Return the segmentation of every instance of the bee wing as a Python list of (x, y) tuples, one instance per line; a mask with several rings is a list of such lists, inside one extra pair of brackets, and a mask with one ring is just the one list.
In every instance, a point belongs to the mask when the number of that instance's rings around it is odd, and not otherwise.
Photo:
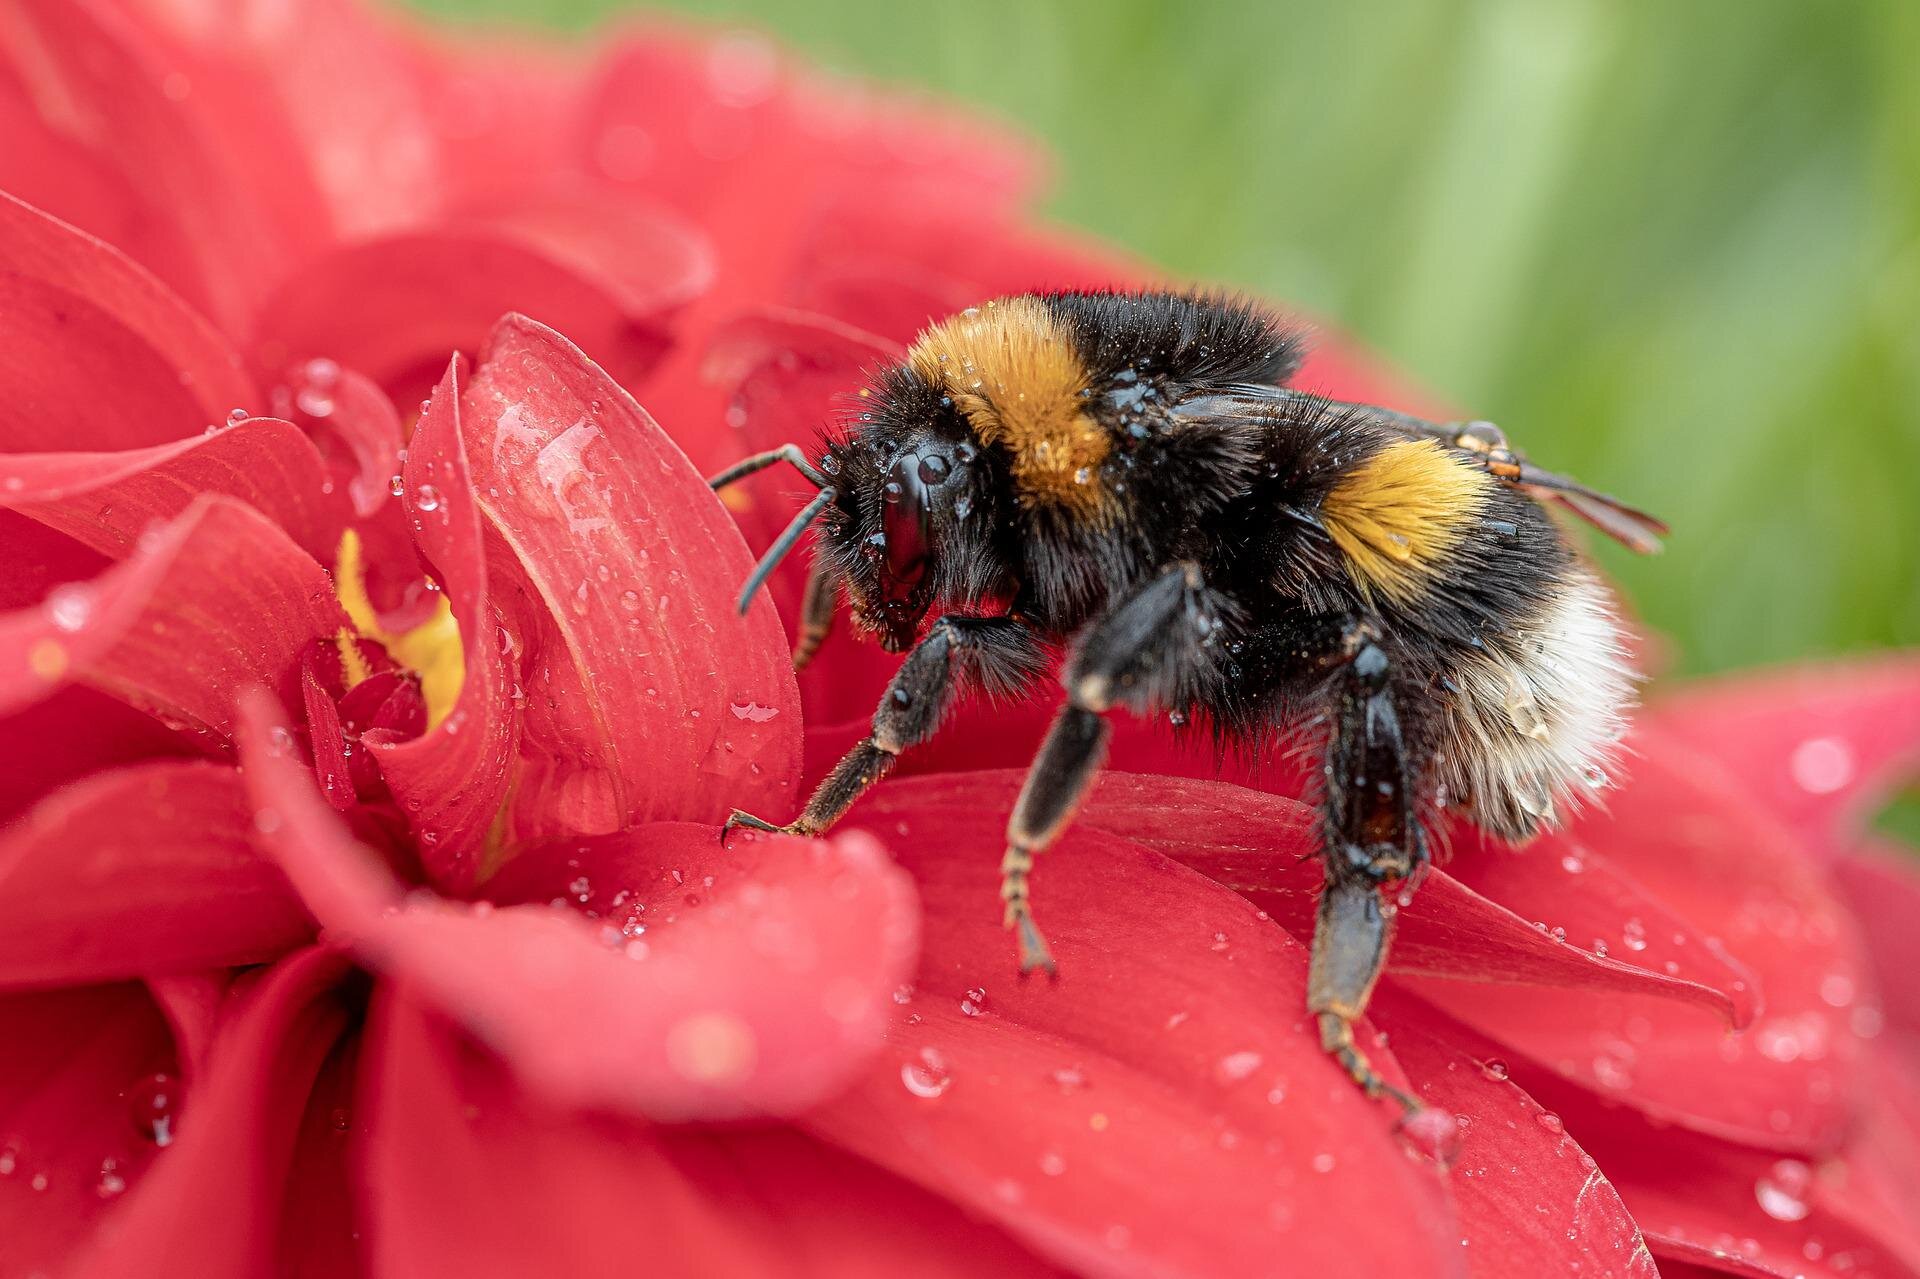
[[(1490, 473), (1524, 490), (1538, 500), (1556, 502), (1608, 536), (1637, 553), (1652, 554), (1662, 550), (1661, 538), (1671, 531), (1666, 523), (1613, 497), (1585, 487), (1564, 476), (1543, 469), (1517, 458), (1488, 466)], [(1457, 425), (1445, 425), (1374, 405), (1344, 404), (1290, 388), (1235, 384), (1224, 394), (1208, 394), (1195, 401), (1207, 416), (1221, 417), (1233, 412), (1274, 414), (1285, 406), (1305, 404), (1352, 409), (1378, 425), (1413, 439), (1434, 439), (1457, 449), (1461, 431)], [(1474, 449), (1461, 450), (1480, 457)]]
[(1554, 500), (1600, 531), (1637, 553), (1654, 555), (1662, 549), (1661, 538), (1671, 531), (1666, 523), (1615, 498), (1580, 485), (1567, 478), (1520, 461), (1517, 476), (1510, 480), (1537, 498)]

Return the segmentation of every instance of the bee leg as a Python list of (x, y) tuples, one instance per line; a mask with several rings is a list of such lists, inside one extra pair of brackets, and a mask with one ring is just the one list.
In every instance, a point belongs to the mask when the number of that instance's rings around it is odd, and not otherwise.
[(1326, 760), (1323, 810), (1326, 886), (1318, 906), (1309, 973), (1308, 1008), (1317, 1017), (1323, 1046), (1370, 1097), (1389, 1096), (1411, 1112), (1420, 1106), (1412, 1097), (1386, 1083), (1354, 1041), (1353, 1024), (1362, 1014), (1387, 956), (1391, 918), (1383, 908), (1380, 893), (1408, 878), (1428, 859), (1424, 836), (1414, 806), (1414, 778), (1392, 689), (1393, 665), (1371, 625), (1357, 624), (1347, 629), (1342, 646), (1347, 659), (1336, 680), (1334, 726)]
[(735, 812), (723, 827), (722, 836), (739, 827), (802, 835), (815, 835), (831, 827), (865, 791), (889, 773), (900, 753), (931, 738), (953, 703), (964, 679), (971, 679), (993, 694), (1009, 694), (1026, 686), (1046, 668), (1046, 648), (1030, 627), (1008, 618), (955, 616), (941, 617), (910, 652), (886, 690), (873, 717), (870, 735), (846, 754), (815, 790), (798, 819), (779, 827), (745, 813)]
[(1065, 672), (1067, 698), (1029, 770), (1010, 819), (1001, 871), (1005, 926), (1017, 932), (1020, 972), (1057, 971), (1050, 952), (1032, 917), (1029, 882), (1035, 854), (1052, 842), (1073, 816), (1104, 759), (1110, 729), (1104, 714), (1118, 704), (1140, 709), (1157, 701), (1175, 701), (1199, 662), (1202, 643), (1218, 627), (1197, 567), (1180, 563), (1127, 597), (1090, 628)]
[(829, 561), (816, 551), (809, 572), (801, 609), (801, 619), (792, 659), (793, 668), (798, 672), (807, 666), (831, 630), (839, 595), (839, 581)]

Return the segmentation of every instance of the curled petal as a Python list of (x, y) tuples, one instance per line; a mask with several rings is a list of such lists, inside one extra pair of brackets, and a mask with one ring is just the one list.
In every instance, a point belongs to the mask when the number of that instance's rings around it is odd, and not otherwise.
[(331, 558), (342, 522), (342, 506), (327, 496), (327, 471), (319, 453), (298, 427), (273, 419), (248, 419), (209, 434), (145, 448), (110, 453), (66, 452), (0, 455), (0, 504), (33, 518), (112, 558), (132, 554), (148, 527), (176, 519), (198, 495), (212, 493), (230, 496), (274, 520), (299, 547), (317, 559)]
[(676, 1129), (558, 1111), (514, 1085), (500, 1068), (460, 1043), (410, 991), (385, 992), (375, 1005), (366, 1104), (368, 1114), (367, 1229), (375, 1262), (386, 1273), (556, 1273), (610, 1279), (631, 1272), (631, 1253), (605, 1245), (630, 1229), (636, 1205), (645, 1205), (647, 1271), (660, 1276), (879, 1276), (909, 1273), (947, 1279), (984, 1274), (1019, 1276), (1054, 1274), (999, 1233), (932, 1195), (789, 1129)]
[(346, 957), (325, 948), (310, 948), (286, 957), (255, 984), (216, 1041), (207, 1073), (189, 1097), (176, 1142), (132, 1194), (110, 1233), (104, 1231), (75, 1274), (86, 1279), (143, 1279), (154, 1274), (155, 1259), (164, 1257), (170, 1274), (236, 1277), (274, 1272), (295, 1140), (317, 1074), (352, 1019), (352, 1003), (341, 984), (352, 968)]
[(1750, 801), (1764, 807), (1792, 827), (1816, 856), (1830, 858), (1846, 847), (1896, 783), (1912, 779), (1920, 768), (1920, 661), (1909, 655), (1696, 682), (1655, 702), (1644, 718), (1648, 725), (1718, 762), (1745, 790)]
[(227, 1000), (233, 989), (233, 970), (224, 967), (214, 970), (149, 976), (145, 981), (148, 991), (165, 1016), (172, 1032), (182, 1077), (190, 1087), (199, 1081)]
[(138, 552), (91, 583), (58, 588), (43, 606), (0, 615), (0, 709), (11, 711), (43, 699), (70, 680), (90, 684), (172, 723), (203, 732), (227, 732), (234, 690), (261, 682), (273, 688), (290, 704), (297, 704), (301, 655), (314, 640), (332, 636), (345, 622), (324, 571), (266, 518), (227, 497), (213, 496), (197, 499), (179, 519), (144, 542)]
[[(1462, 1268), (1461, 1251), (1434, 1166), (1409, 1159), (1394, 1134), (1392, 1108), (1368, 1101), (1322, 1051), (1305, 1011), (1306, 950), (1239, 897), (1145, 848), (1076, 825), (1044, 856), (1034, 878), (1035, 910), (1061, 966), (1057, 981), (1020, 981), (993, 887), (1005, 812), (969, 778), (928, 777), (895, 783), (878, 792), (848, 820), (886, 835), (929, 902), (923, 963), (892, 1030), (890, 1050), (853, 1091), (806, 1116), (806, 1127), (995, 1221), (1042, 1255), (1081, 1274), (1455, 1274)], [(1377, 1066), (1401, 1079), (1391, 1053), (1360, 1029)], [(1377, 1204), (1393, 1204), (1394, 1230), (1373, 1226)]]
[(470, 889), (479, 870), (479, 853), (490, 835), (509, 786), (519, 740), (522, 704), (512, 695), (518, 672), (509, 670), (501, 639), (504, 634), (490, 598), (481, 522), (461, 430), (462, 364), (456, 357), (411, 436), (405, 479), (407, 509), (418, 549), (434, 564), (458, 625), (465, 669), (456, 703), (445, 719), (418, 736), (372, 733), (366, 741), (412, 828), (429, 878), (457, 895)]
[(561, 336), (520, 316), (503, 319), (461, 399), (461, 430), (488, 539), (490, 582), (516, 642), (527, 702), (523, 773), (515, 813), (523, 834), (609, 831), (647, 819), (721, 819), (730, 807), (783, 806), (797, 777), (800, 748), (798, 696), (778, 618), (762, 603), (740, 618), (734, 602), (752, 563), (737, 531), (683, 455), (629, 396)]
[(287, 370), (268, 392), (273, 409), (301, 428), (324, 456), (333, 485), (347, 494), (356, 515), (366, 521), (391, 500), (390, 482), (399, 469), (399, 458), (405, 434), (391, 399), (370, 379), (356, 370), (341, 368), (337, 362), (322, 358), (305, 361)]
[(102, 1226), (116, 1217), (130, 1187), (137, 1189), (160, 1147), (180, 1074), (165, 1019), (137, 983), (0, 996), (0, 1024), (12, 1049), (0, 1056), (0, 1238), (5, 1238), (5, 1264), (19, 1273), (69, 1274), (72, 1260)]
[(239, 778), (228, 764), (162, 761), (98, 774), (49, 796), (0, 836), (0, 986), (91, 982), (255, 963), (273, 957), (311, 933), (311, 924), (280, 872), (255, 854), (249, 844), (250, 815)]
[[(781, 838), (748, 863), (723, 865), (712, 827), (646, 827), (629, 835), (629, 857), (656, 875), (632, 891), (662, 894), (643, 938), (550, 906), (474, 907), (407, 895), (323, 804), (302, 766), (273, 747), (271, 705), (255, 693), (242, 747), (257, 829), (318, 918), (377, 970), (408, 983), (501, 1053), (530, 1087), (560, 1104), (608, 1107), (667, 1120), (789, 1113), (835, 1090), (859, 1064), (878, 1030), (877, 1006), (906, 973), (914, 950), (913, 890), (871, 841), (847, 837), (828, 845)], [(658, 868), (695, 867), (711, 859), (717, 884), (688, 891)], [(868, 930), (847, 929), (848, 918), (871, 921)]]
[[(257, 407), (257, 395), (234, 353), (210, 325), (142, 267), (103, 242), (0, 191), (0, 327), (6, 353), (0, 360), (0, 426), (10, 450), (80, 449), (121, 450), (194, 435), (225, 419), (231, 409)], [(39, 11), (56, 7), (34, 3), (28, 9)]]

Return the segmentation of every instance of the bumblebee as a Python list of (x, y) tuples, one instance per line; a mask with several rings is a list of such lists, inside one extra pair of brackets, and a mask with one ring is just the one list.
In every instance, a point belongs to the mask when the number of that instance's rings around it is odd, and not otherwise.
[(873, 716), (870, 735), (852, 748), (784, 827), (738, 812), (727, 825), (812, 835), (826, 830), (909, 749), (929, 739), (964, 688), (1011, 696), (1033, 689), (1062, 647), (1065, 700), (1030, 769), (1008, 823), (1000, 892), (1023, 972), (1054, 967), (1029, 899), (1033, 860), (1065, 827), (1100, 767), (1114, 709), (1207, 723), (1224, 745), (1258, 753), (1299, 742), (1318, 752), (1325, 877), (1311, 953), (1309, 1004), (1325, 1047), (1368, 1094), (1416, 1104), (1377, 1075), (1352, 1033), (1387, 956), (1392, 907), (1428, 865), (1435, 821), (1450, 808), (1506, 841), (1523, 842), (1604, 787), (1636, 683), (1611, 596), (1545, 508), (1558, 503), (1639, 551), (1658, 549), (1659, 521), (1525, 461), (1490, 423), (1442, 424), (1288, 388), (1305, 354), (1302, 334), (1247, 300), (1203, 292), (1041, 293), (995, 299), (930, 327), (863, 392), (858, 420), (829, 431), (812, 457), (795, 444), (748, 459), (711, 479), (714, 488), (786, 461), (820, 490), (760, 562), (741, 595), (741, 609), (813, 522), (821, 524), (794, 659), (804, 666), (845, 598), (857, 623), (905, 658)]

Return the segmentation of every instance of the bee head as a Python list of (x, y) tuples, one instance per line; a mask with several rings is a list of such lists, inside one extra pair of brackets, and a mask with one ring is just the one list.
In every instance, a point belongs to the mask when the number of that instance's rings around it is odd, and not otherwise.
[(822, 466), (833, 479), (840, 495), (823, 531), (823, 548), (836, 564), (857, 623), (877, 633), (884, 648), (898, 652), (910, 647), (935, 602), (973, 601), (988, 593), (993, 574), (988, 514), (992, 481), (989, 456), (955, 424), (934, 422), (904, 432), (870, 431), (830, 445)]

